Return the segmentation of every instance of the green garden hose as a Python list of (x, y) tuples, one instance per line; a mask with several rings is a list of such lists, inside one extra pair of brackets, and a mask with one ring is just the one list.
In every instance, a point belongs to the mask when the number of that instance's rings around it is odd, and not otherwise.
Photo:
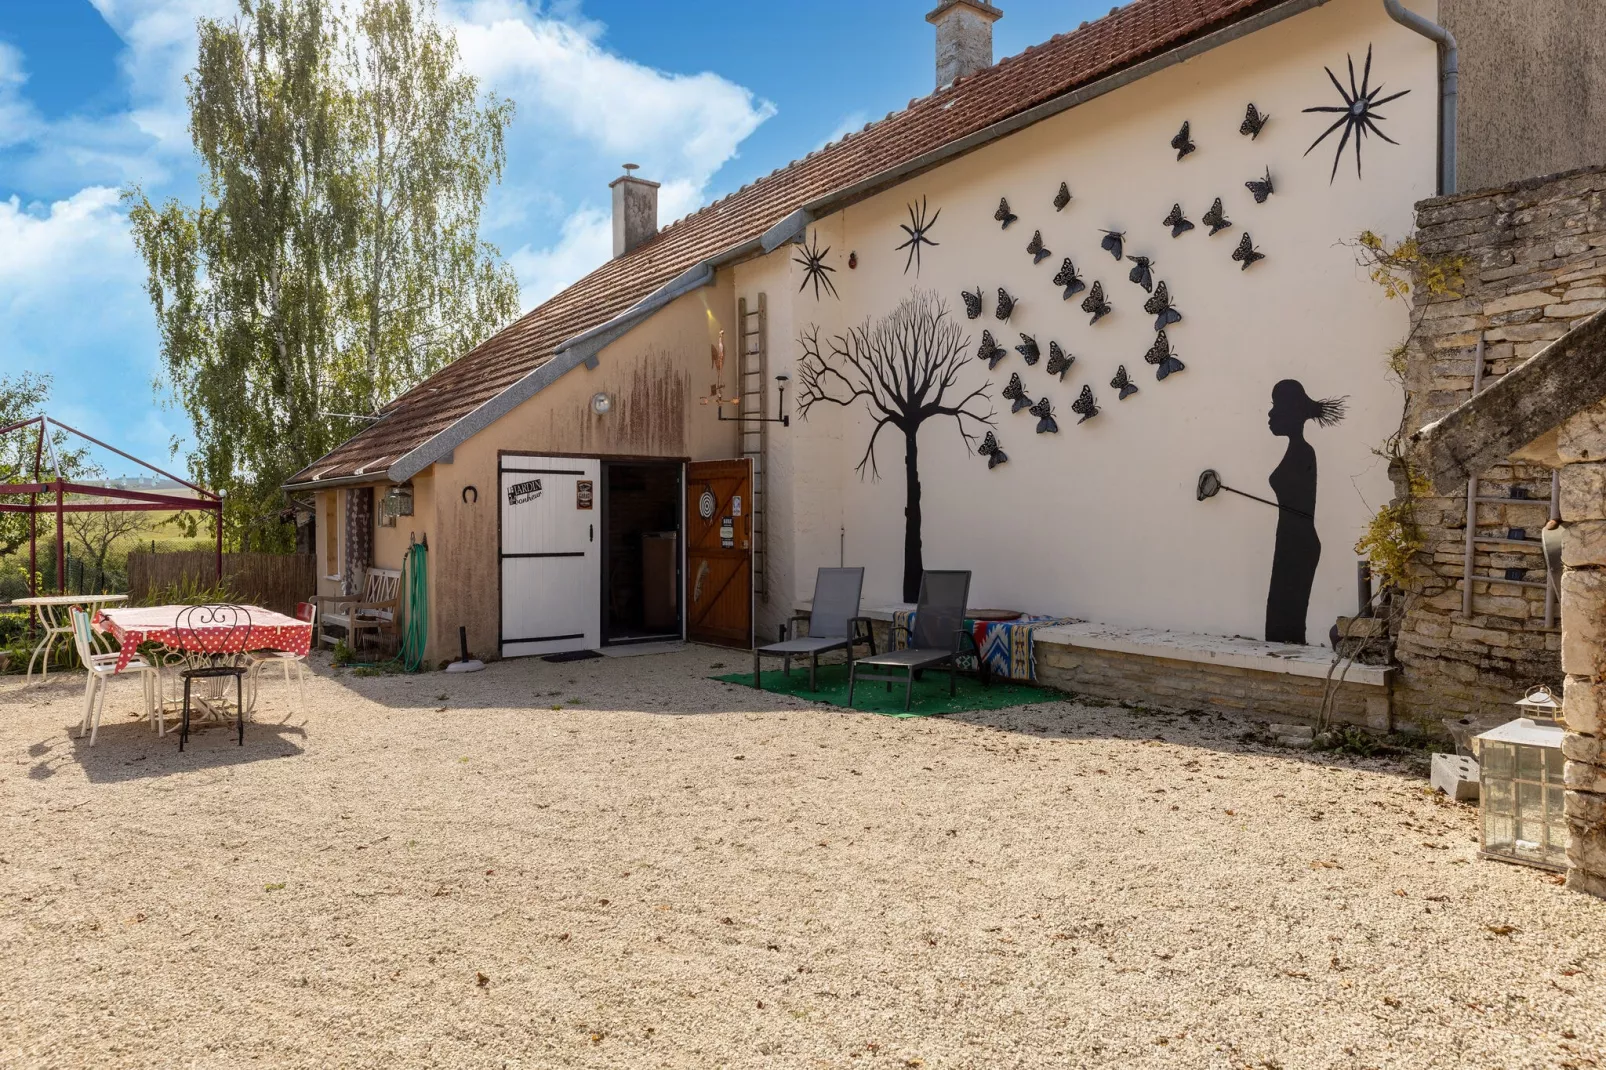
[(419, 542), (410, 547), (404, 560), (404, 589), (406, 593), (405, 629), (402, 647), (397, 658), (406, 672), (418, 672), (423, 668), (428, 629), (427, 560), (427, 542)]

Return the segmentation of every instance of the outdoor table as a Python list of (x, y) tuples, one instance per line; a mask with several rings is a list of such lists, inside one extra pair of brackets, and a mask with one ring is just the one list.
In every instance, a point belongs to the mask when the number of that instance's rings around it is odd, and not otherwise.
[[(70, 607), (79, 606), (93, 613), (93, 607), (126, 601), (128, 596), (120, 594), (65, 594), (61, 595), (17, 598), (10, 603), (13, 607), (32, 608), (38, 611), (43, 628), (43, 636), (30, 658), (26, 681), (31, 682), (36, 661), (42, 660), (42, 680), (48, 680), (49, 658), (54, 644), (59, 637), (72, 635), (71, 614), (65, 611)], [(62, 611), (63, 620), (57, 617), (57, 611)]]
[[(196, 607), (185, 605), (164, 605), (148, 607), (128, 607), (104, 610), (96, 614), (94, 624), (97, 629), (116, 638), (121, 647), (114, 671), (123, 672), (140, 645), (155, 644), (186, 662), (202, 657), (221, 654), (242, 656), (253, 650), (279, 650), (305, 657), (310, 649), (313, 633), (312, 623), (256, 606), (238, 606), (249, 618), (249, 626), (233, 628), (181, 627), (181, 614)], [(158, 669), (164, 668), (157, 659)]]

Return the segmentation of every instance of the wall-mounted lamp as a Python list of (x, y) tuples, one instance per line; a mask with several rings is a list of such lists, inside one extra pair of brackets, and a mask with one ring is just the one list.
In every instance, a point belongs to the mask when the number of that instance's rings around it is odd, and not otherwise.
[(777, 411), (780, 415), (773, 417), (748, 416), (740, 413), (735, 416), (727, 417), (722, 408), (718, 412), (718, 421), (725, 422), (778, 423), (785, 427), (790, 427), (790, 417), (785, 412), (785, 394), (786, 386), (790, 379), (789, 375), (782, 373), (776, 376), (778, 400)]
[(612, 409), (613, 399), (605, 392), (597, 392), (592, 397), (590, 401), (591, 410), (598, 416), (606, 415)]

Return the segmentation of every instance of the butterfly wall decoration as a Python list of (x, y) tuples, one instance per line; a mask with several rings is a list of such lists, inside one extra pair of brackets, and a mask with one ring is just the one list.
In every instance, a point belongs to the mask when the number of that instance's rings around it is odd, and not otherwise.
[(1072, 404), (1073, 411), (1080, 414), (1079, 424), (1084, 423), (1096, 416), (1100, 410), (1090, 386), (1084, 385), (1079, 396)]
[(1065, 374), (1076, 360), (1075, 356), (1064, 352), (1058, 342), (1051, 341), (1046, 367), (1048, 374), (1057, 376), (1062, 382)]
[(1152, 266), (1151, 258), (1144, 256), (1131, 256), (1126, 259), (1133, 262), (1134, 266), (1129, 273), (1129, 281), (1141, 286), (1145, 291), (1152, 291), (1153, 287)]
[(1053, 415), (1052, 406), (1049, 398), (1043, 397), (1030, 407), (1029, 412), (1039, 418), (1036, 428), (1036, 433), (1040, 434), (1049, 433), (1058, 433), (1059, 428)]
[(1105, 237), (1101, 240), (1101, 247), (1110, 253), (1115, 260), (1119, 261), (1123, 259), (1124, 249), (1124, 232), (1118, 231), (1104, 230)]
[(1271, 116), (1260, 113), (1255, 104), (1251, 102), (1247, 105), (1245, 117), (1240, 127), (1240, 133), (1245, 136), (1249, 136), (1251, 140), (1255, 140)]
[(1152, 295), (1144, 305), (1145, 311), (1156, 316), (1155, 327), (1156, 331), (1163, 331), (1167, 326), (1180, 322), (1183, 316), (1172, 305), (1166, 282), (1161, 281)]
[(1023, 383), (1018, 373), (1012, 373), (1009, 382), (1001, 391), (1001, 396), (1012, 402), (1011, 409), (1011, 414), (1017, 413), (1023, 409), (1029, 408), (1034, 404), (1034, 400), (1025, 393)]
[(1033, 256), (1034, 265), (1053, 255), (1044, 245), (1041, 231), (1037, 230), (1027, 246), (1026, 251)]
[(1174, 239), (1185, 233), (1194, 229), (1195, 225), (1185, 217), (1179, 203), (1174, 203), (1172, 210), (1162, 222), (1162, 225), (1171, 227), (1171, 235)]
[(1123, 364), (1118, 366), (1117, 372), (1110, 382), (1110, 386), (1119, 392), (1118, 400), (1123, 401), (1129, 396), (1138, 392), (1138, 387), (1130, 381), (1126, 368)]
[(1007, 230), (1012, 224), (1018, 220), (1018, 216), (1011, 211), (1007, 198), (1001, 198), (999, 205), (994, 217), (996, 221), (1001, 222), (1001, 229)]
[(1263, 179), (1252, 179), (1245, 182), (1245, 186), (1250, 190), (1257, 204), (1263, 204), (1275, 191), (1272, 177), (1268, 166)]
[(1145, 361), (1150, 364), (1156, 366), (1156, 379), (1162, 382), (1171, 374), (1185, 370), (1185, 365), (1177, 358), (1170, 345), (1166, 332), (1160, 329), (1155, 341), (1145, 355)]
[(1070, 300), (1074, 294), (1086, 288), (1085, 284), (1079, 276), (1071, 258), (1067, 257), (1063, 261), (1061, 271), (1054, 277), (1053, 284), (1063, 287), (1063, 300)]
[(988, 459), (988, 469), (991, 470), (1007, 462), (1008, 458), (1001, 448), (994, 432), (989, 430), (985, 434), (983, 439), (977, 450), (978, 454)]
[(1191, 123), (1185, 120), (1180, 129), (1170, 142), (1171, 146), (1177, 153), (1176, 159), (1180, 161), (1195, 151), (1197, 147), (1192, 140), (1190, 130)]
[(1209, 236), (1214, 236), (1222, 230), (1230, 228), (1233, 224), (1225, 217), (1222, 199), (1217, 197), (1210, 208), (1202, 217), (1202, 222), (1210, 227)]
[(1101, 282), (1096, 281), (1081, 305), (1083, 311), (1091, 314), (1090, 325), (1095, 324), (1103, 317), (1112, 311), (1111, 305), (1106, 301)]
[(967, 318), (974, 320), (980, 317), (983, 312), (983, 293), (979, 286), (974, 293), (967, 291), (962, 291), (962, 296), (965, 305)]
[(907, 240), (898, 246), (896, 251), (908, 250), (904, 275), (913, 265), (918, 277), (920, 273), (922, 246), (936, 247), (941, 244), (929, 238), (929, 232), (940, 216), (941, 209), (927, 217), (927, 199), (923, 197), (917, 208), (913, 202), (907, 206), (910, 220), (909, 224), (900, 224), (900, 228), (908, 235)]
[(1409, 93), (1409, 88), (1378, 100), (1383, 84), (1371, 89), (1372, 48), (1369, 44), (1361, 83), (1357, 87), (1352, 56), (1347, 56), (1349, 88), (1348, 92), (1329, 68), (1323, 68), (1343, 101), (1342, 105), (1320, 106), (1302, 109), (1306, 113), (1337, 113), (1341, 116), (1306, 149), (1305, 156), (1341, 127), (1345, 129), (1335, 153), (1330, 183), (1336, 178), (1336, 169), (1353, 134), (1357, 179), (1362, 177), (1362, 141), (1369, 132), (1391, 144), (1399, 144), (1385, 134), (1376, 123), (1387, 118), (1378, 114), (1376, 109)]
[(1232, 259), (1241, 263), (1241, 270), (1246, 270), (1255, 263), (1266, 258), (1264, 254), (1254, 248), (1250, 234), (1246, 231), (1242, 236), (1238, 245), (1232, 255)]
[(1062, 211), (1072, 201), (1072, 196), (1067, 183), (1062, 181), (1053, 202), (1056, 211)]
[(996, 320), (1007, 322), (1011, 317), (1018, 301), (1008, 293), (1003, 287), (998, 287), (998, 302), (995, 311)]
[(987, 363), (989, 370), (993, 370), (1002, 359), (1007, 356), (1008, 351), (998, 346), (990, 331), (984, 331), (977, 355), (979, 359)]
[(1034, 337), (1021, 332), (1020, 336), (1023, 343), (1015, 347), (1016, 351), (1021, 354), (1027, 366), (1035, 366), (1038, 362), (1041, 355), (1039, 347)]
[(799, 246), (799, 254), (793, 262), (804, 268), (804, 279), (799, 289), (799, 294), (813, 282), (816, 300), (820, 300), (822, 288), (832, 296), (840, 299), (830, 276), (836, 269), (826, 264), (823, 259), (830, 253), (830, 247), (820, 248), (817, 231), (812, 237), (812, 245), (805, 243)]

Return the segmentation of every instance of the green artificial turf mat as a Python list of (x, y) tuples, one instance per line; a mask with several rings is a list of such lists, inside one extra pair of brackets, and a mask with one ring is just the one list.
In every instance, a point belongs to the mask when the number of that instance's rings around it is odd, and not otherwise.
[[(858, 711), (901, 717), (928, 716), (1005, 708), (1041, 702), (1058, 701), (1062, 696), (1043, 688), (997, 680), (987, 689), (974, 676), (960, 675), (957, 680), (957, 695), (949, 697), (947, 671), (928, 671), (915, 683), (911, 708), (907, 713), (903, 709), (905, 689), (903, 683), (894, 683), (890, 692), (882, 681), (860, 681), (852, 708)], [(817, 672), (818, 691), (809, 690), (807, 662), (800, 668), (795, 665), (789, 678), (779, 670), (764, 671), (761, 678), (763, 691), (794, 696), (812, 702), (847, 707), (849, 669), (843, 664), (822, 665)], [(719, 681), (751, 687), (753, 678), (751, 672), (715, 676)]]

